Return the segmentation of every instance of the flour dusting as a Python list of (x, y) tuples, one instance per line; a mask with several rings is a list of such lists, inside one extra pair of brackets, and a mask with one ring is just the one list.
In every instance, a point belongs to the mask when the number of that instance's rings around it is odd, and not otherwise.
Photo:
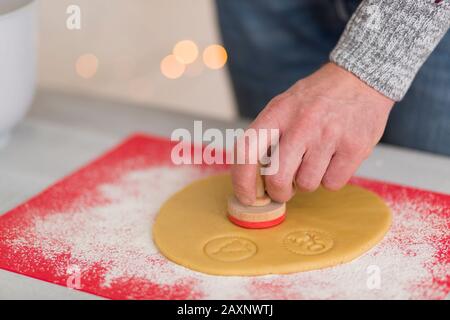
[[(38, 251), (48, 260), (53, 263), (59, 276), (65, 277), (69, 265), (76, 265), (82, 270), (82, 277), (91, 270), (99, 269), (101, 287), (105, 290), (117, 288), (123, 282), (137, 283), (133, 289), (126, 293), (125, 298), (136, 298), (151, 285), (155, 284), (162, 288), (183, 284), (191, 285), (192, 293), (188, 298), (233, 299), (283, 299), (287, 298), (350, 299), (378, 299), (443, 298), (448, 292), (448, 287), (433, 285), (436, 280), (449, 278), (449, 260), (441, 259), (436, 263), (436, 257), (439, 253), (434, 239), (449, 236), (447, 221), (437, 214), (443, 208), (437, 208), (425, 199), (416, 202), (405, 196), (386, 200), (393, 211), (393, 226), (383, 241), (369, 252), (350, 263), (332, 268), (289, 275), (277, 275), (254, 277), (227, 277), (211, 276), (192, 271), (168, 261), (160, 255), (152, 240), (151, 227), (160, 207), (172, 194), (191, 182), (212, 173), (200, 168), (188, 167), (153, 167), (129, 172), (117, 181), (98, 186), (98, 191), (106, 201), (94, 206), (79, 204), (75, 210), (34, 217), (32, 222), (26, 229), (17, 231), (17, 237), (8, 241), (17, 253), (28, 247)], [(61, 255), (69, 258), (60, 260)]]

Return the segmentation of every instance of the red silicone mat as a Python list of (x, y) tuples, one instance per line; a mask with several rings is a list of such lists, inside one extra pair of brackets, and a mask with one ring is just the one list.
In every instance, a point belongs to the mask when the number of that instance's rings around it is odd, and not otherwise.
[(367, 298), (372, 299), (444, 298), (450, 290), (450, 196), (361, 178), (354, 178), (351, 182), (378, 193), (393, 210), (393, 226), (383, 241), (366, 254), (350, 263), (327, 269), (288, 275), (274, 275), (258, 277), (220, 277), (206, 275), (186, 269), (168, 261), (158, 253), (152, 241), (151, 226), (161, 204), (175, 192), (193, 180), (225, 170), (225, 166), (172, 166), (170, 159), (172, 144), (169, 140), (143, 135), (135, 135), (101, 157), (0, 218), (0, 268), (42, 280), (113, 299), (199, 299), (203, 298), (224, 299), (306, 299), (310, 298), (329, 299)]

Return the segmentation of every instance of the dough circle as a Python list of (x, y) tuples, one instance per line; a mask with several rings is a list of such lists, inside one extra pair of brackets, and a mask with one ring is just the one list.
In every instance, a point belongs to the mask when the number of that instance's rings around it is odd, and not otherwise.
[(313, 193), (297, 193), (287, 205), (287, 213), (286, 220), (278, 226), (268, 229), (245, 229), (232, 224), (227, 217), (227, 198), (233, 193), (229, 175), (219, 175), (197, 181), (175, 194), (162, 206), (153, 226), (153, 237), (155, 243), (163, 255), (173, 262), (194, 270), (213, 275), (248, 275), (285, 274), (329, 267), (353, 260), (377, 244), (385, 235), (391, 224), (390, 210), (377, 195), (360, 187), (349, 185), (337, 192), (331, 192), (321, 188)]

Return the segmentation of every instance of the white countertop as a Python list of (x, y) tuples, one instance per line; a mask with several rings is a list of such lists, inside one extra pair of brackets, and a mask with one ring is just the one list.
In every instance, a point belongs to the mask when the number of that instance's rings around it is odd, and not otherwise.
[[(87, 162), (95, 158), (130, 134), (137, 131), (169, 137), (172, 131), (177, 128), (193, 129), (193, 120), (204, 120), (204, 127), (212, 127), (222, 129), (246, 126), (246, 122), (229, 123), (155, 109), (128, 104), (41, 90), (38, 94), (32, 109), (28, 116), (14, 131), (9, 145), (0, 151), (0, 215), (8, 211)], [(358, 175), (450, 194), (450, 158), (384, 145), (380, 145), (358, 171)], [(97, 297), (12, 273), (0, 270), (0, 299), (88, 299)]]

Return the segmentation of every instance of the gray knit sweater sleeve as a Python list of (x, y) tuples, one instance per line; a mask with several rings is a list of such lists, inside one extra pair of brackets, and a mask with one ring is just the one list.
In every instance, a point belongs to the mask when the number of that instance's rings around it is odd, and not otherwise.
[(448, 30), (450, 25), (450, 0), (364, 0), (353, 15), (337, 45), (330, 55), (331, 61), (353, 73), (370, 86), (395, 101), (401, 100), (410, 86), (417, 72)]

